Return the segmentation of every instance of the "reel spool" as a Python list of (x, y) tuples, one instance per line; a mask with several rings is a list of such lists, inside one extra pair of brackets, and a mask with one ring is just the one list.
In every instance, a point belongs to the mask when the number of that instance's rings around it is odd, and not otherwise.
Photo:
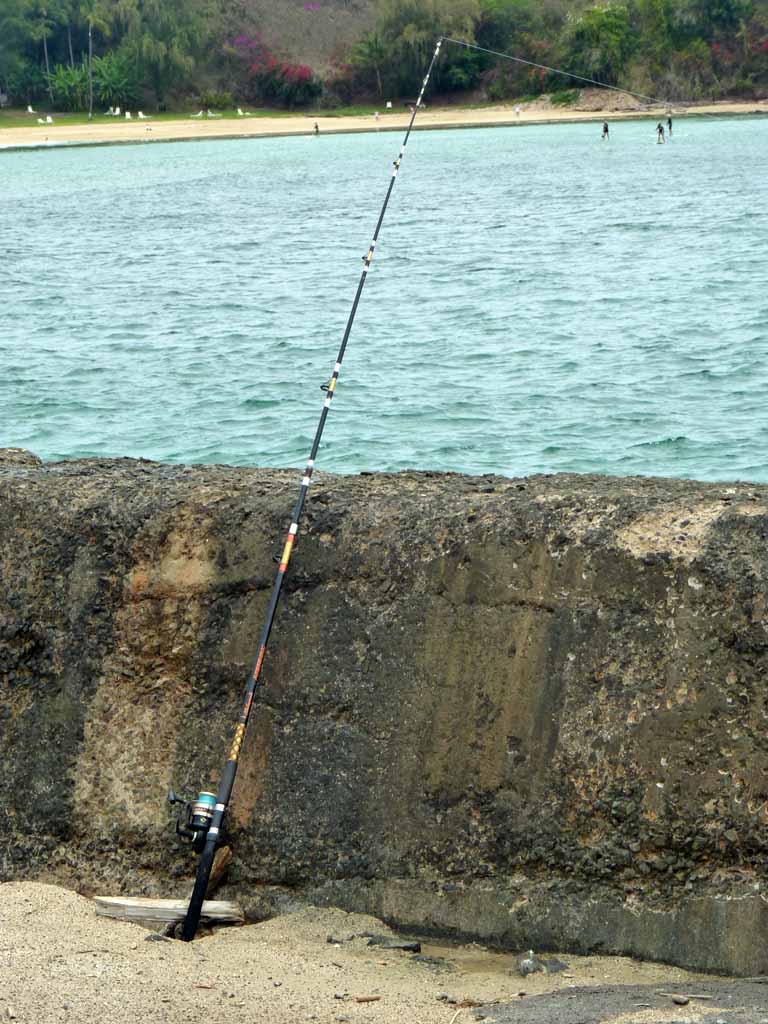
[(182, 841), (190, 843), (195, 851), (199, 853), (204, 848), (207, 834), (213, 815), (217, 798), (216, 794), (205, 791), (200, 792), (196, 800), (192, 801), (178, 795), (171, 789), (168, 794), (168, 799), (171, 805), (182, 804), (182, 809), (176, 818), (176, 833)]

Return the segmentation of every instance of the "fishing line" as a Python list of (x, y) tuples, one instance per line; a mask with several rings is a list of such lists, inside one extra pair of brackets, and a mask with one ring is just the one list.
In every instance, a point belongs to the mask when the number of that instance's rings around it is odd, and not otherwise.
[[(451, 37), (441, 37), (444, 42), (451, 43), (508, 60), (517, 63), (543, 70), (605, 89), (634, 97), (646, 101), (651, 105), (663, 107), (672, 113), (681, 108), (686, 110), (691, 107), (695, 107), (695, 101), (682, 101), (675, 103), (616, 86), (609, 85), (591, 78), (517, 57), (510, 54), (490, 49), (462, 40), (455, 39)], [(718, 115), (707, 112), (701, 112), (695, 116), (717, 119)]]
[(508, 54), (486, 48), (461, 40), (454, 39), (450, 37), (443, 37), (443, 41), (466, 47), (478, 51), (483, 52), (515, 62), (597, 86), (601, 88), (621, 93), (645, 100), (654, 105), (670, 106), (668, 101), (648, 96), (637, 92), (606, 84), (602, 82), (557, 68), (547, 66)]
[[(443, 36), (441, 40), (445, 43), (452, 43), (456, 46), (465, 46), (471, 50), (478, 50), (482, 53), (489, 53), (496, 57), (502, 57), (506, 60), (513, 60), (517, 63), (521, 63), (529, 68), (538, 68), (542, 71), (548, 71), (555, 75), (561, 75), (567, 78), (571, 78), (578, 82), (586, 82), (601, 89), (608, 89), (612, 92), (622, 92), (628, 96), (633, 96), (637, 99), (644, 99), (656, 106), (662, 106), (672, 112), (682, 109), (686, 111), (697, 104), (695, 100), (681, 100), (675, 103), (668, 99), (660, 99), (656, 96), (647, 96), (642, 92), (635, 92), (631, 89), (624, 89), (616, 85), (608, 85), (593, 78), (587, 78), (583, 75), (575, 75), (569, 71), (564, 71), (560, 68), (551, 68), (547, 65), (541, 65), (534, 60), (526, 60), (521, 57), (516, 57), (509, 53), (503, 53), (499, 50), (490, 50), (483, 46), (479, 46), (475, 43), (469, 43), (463, 39), (453, 39), (449, 36)], [(695, 117), (718, 119), (718, 115), (703, 111)]]
[(181, 932), (181, 938), (187, 942), (195, 938), (217, 850), (220, 843), (224, 818), (231, 796), (243, 743), (257, 687), (262, 684), (260, 678), (270, 636), (285, 576), (298, 533), (300, 522), (325, 424), (332, 403), (344, 356), (360, 299), (374, 255), (379, 234), (414, 122), (443, 42), (441, 37), (437, 43), (397, 157), (394, 161), (389, 183), (368, 251), (362, 258), (363, 268), (331, 377), (322, 387), (325, 395), (321, 413), (288, 531), (274, 582), (255, 661), (247, 682), (240, 715), (217, 793), (201, 792), (195, 801), (187, 801), (170, 791), (169, 802), (183, 804), (186, 809), (186, 822), (177, 821), (177, 833), (189, 841), (200, 855), (194, 887)]

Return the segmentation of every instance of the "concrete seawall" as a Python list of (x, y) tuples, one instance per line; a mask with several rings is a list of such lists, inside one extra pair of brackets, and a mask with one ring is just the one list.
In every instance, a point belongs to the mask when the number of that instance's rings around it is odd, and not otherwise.
[[(567, 475), (513, 479), (426, 473), (316, 478), (265, 667), (266, 688), (252, 718), (229, 822), (236, 858), (227, 890), (258, 914), (275, 885), (351, 909), (373, 912), (404, 928), (475, 937), (505, 946), (631, 953), (687, 966), (745, 975), (768, 973), (768, 914), (763, 875), (768, 849), (768, 681), (768, 487)], [(130, 460), (92, 460), (41, 465), (26, 452), (0, 451), (0, 720), (0, 879), (39, 878), (93, 891), (180, 895), (188, 892), (195, 859), (175, 843), (165, 798), (169, 786), (196, 792), (221, 770), (297, 487), (298, 472), (158, 465)]]

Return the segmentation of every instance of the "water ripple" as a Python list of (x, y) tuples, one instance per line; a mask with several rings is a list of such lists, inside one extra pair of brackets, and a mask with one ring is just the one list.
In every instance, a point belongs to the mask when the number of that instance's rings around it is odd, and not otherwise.
[[(395, 189), (349, 348), (318, 464), (337, 471), (415, 467), (512, 474), (562, 470), (768, 480), (766, 405), (768, 394), (768, 310), (764, 256), (768, 230), (768, 125), (760, 119), (690, 121), (668, 146), (657, 147), (645, 123), (616, 124), (607, 148), (593, 124), (423, 133), (411, 138), (407, 168)], [(0, 283), (2, 444), (28, 446), (46, 458), (123, 454), (180, 462), (223, 462), (238, 465), (304, 465), (323, 398), (318, 386), (329, 377), (387, 180), (394, 136), (368, 135), (2, 153), (4, 274)]]

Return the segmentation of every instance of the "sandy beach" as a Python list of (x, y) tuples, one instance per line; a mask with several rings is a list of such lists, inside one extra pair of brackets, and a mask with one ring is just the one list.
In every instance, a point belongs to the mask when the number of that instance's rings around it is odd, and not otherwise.
[[(313, 134), (315, 122), (321, 134), (379, 131), (405, 131), (410, 113), (404, 112), (382, 111), (378, 122), (373, 115), (344, 117), (281, 115), (252, 117), (180, 118), (176, 120), (121, 120), (75, 125), (36, 125), (0, 129), (0, 148), (41, 147), (60, 145), (95, 145), (231, 138), (269, 137)], [(643, 118), (659, 118), (671, 109), (674, 118), (693, 116), (768, 114), (768, 100), (741, 102), (723, 102), (685, 107), (677, 106), (640, 107), (632, 97), (619, 94), (607, 98), (597, 90), (584, 90), (578, 104), (573, 107), (554, 106), (546, 97), (523, 105), (517, 114), (514, 103), (473, 109), (454, 107), (428, 107), (419, 113), (414, 127), (418, 130), (524, 125), (584, 121), (621, 120)]]
[[(618, 957), (562, 955), (562, 969), (521, 976), (515, 955), (472, 944), (451, 946), (426, 943), (416, 952), (394, 948), (399, 940), (387, 925), (374, 918), (327, 908), (303, 907), (260, 924), (220, 929), (189, 944), (171, 940), (135, 924), (97, 917), (93, 902), (61, 887), (18, 881), (0, 886), (0, 1017), (30, 1024), (162, 1021), (171, 1024), (193, 1021), (273, 1024), (363, 1022), (374, 1024), (470, 1024), (478, 1019), (525, 1024), (572, 1024), (574, 1020), (658, 1024), (662, 1022), (713, 1022), (725, 1013), (729, 1024), (758, 1024), (768, 1012), (768, 987), (692, 974), (675, 968)], [(676, 993), (689, 993), (684, 1012), (671, 998)]]

